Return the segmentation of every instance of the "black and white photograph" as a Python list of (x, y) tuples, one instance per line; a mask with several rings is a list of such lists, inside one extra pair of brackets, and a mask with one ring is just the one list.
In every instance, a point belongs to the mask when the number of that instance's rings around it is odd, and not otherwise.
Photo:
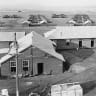
[(96, 0), (0, 0), (0, 96), (96, 96)]

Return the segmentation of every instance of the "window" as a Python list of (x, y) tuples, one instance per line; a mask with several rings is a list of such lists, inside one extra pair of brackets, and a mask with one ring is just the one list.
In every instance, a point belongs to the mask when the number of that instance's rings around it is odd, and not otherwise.
[(92, 39), (91, 42), (91, 47), (94, 47), (94, 39)]
[(28, 71), (29, 69), (29, 60), (23, 60), (23, 69), (24, 71)]
[(79, 40), (79, 46), (81, 49), (82, 45), (82, 40)]
[(10, 71), (12, 72), (16, 72), (16, 62), (14, 61), (10, 61)]
[(70, 44), (70, 40), (66, 40), (66, 45), (69, 45)]

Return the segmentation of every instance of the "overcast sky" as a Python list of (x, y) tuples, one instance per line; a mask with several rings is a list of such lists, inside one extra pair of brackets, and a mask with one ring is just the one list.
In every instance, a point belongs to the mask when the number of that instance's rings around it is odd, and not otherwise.
[(19, 9), (17, 8), (30, 9), (45, 9), (43, 8), (48, 9), (50, 9), (50, 11), (53, 7), (53, 9), (57, 8), (61, 9), (59, 8), (63, 8), (67, 7), (65, 8), (74, 7), (84, 7), (88, 6), (86, 7), (91, 6), (96, 6), (96, 0), (0, 0), (0, 9), (5, 8), (15, 8)]

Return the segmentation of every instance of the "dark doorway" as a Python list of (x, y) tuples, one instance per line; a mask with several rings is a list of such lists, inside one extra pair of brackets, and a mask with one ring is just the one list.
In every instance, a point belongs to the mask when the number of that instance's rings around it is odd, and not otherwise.
[(69, 70), (71, 64), (67, 61), (63, 62), (63, 70), (62, 71), (64, 72)]
[(92, 39), (91, 42), (91, 47), (94, 47), (94, 39)]
[(37, 69), (38, 75), (44, 74), (43, 73), (43, 63), (38, 63), (37, 65)]
[(82, 40), (79, 40), (79, 48), (82, 48)]

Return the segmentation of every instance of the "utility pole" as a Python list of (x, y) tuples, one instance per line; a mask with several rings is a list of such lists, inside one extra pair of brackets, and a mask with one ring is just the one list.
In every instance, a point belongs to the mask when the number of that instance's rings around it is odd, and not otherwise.
[[(32, 61), (32, 65), (31, 76), (33, 76), (33, 43), (31, 49)], [(33, 41), (33, 31), (32, 33), (32, 43)]]
[(0, 78), (2, 76), (1, 73), (1, 63), (0, 66)]
[(19, 84), (18, 71), (18, 46), (16, 38), (16, 33), (13, 35), (15, 35), (15, 39), (14, 43), (16, 50), (15, 58), (16, 62), (16, 96), (19, 96)]
[(32, 49), (33, 45), (31, 48), (31, 49), (32, 61), (32, 67), (31, 74), (33, 77), (33, 47)]

